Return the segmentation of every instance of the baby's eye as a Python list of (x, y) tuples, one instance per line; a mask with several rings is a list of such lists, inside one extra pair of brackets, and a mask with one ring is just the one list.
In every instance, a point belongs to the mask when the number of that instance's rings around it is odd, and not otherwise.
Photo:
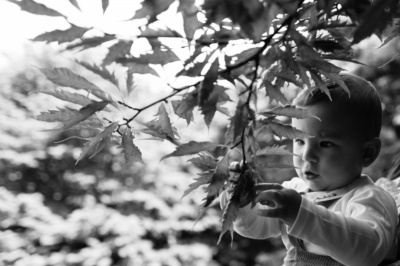
[(295, 139), (295, 144), (296, 144), (300, 146), (304, 145), (304, 141), (301, 139)]
[(334, 143), (333, 143), (329, 141), (322, 141), (321, 143), (320, 141), (320, 146), (324, 148), (329, 148), (334, 146)]

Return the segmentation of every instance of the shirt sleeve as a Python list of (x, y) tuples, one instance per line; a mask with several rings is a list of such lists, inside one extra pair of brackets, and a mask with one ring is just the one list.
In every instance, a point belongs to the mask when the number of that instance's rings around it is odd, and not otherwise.
[(394, 242), (397, 220), (397, 210), (393, 198), (387, 193), (379, 188), (372, 186), (366, 186), (355, 191), (342, 212), (336, 212), (317, 205), (308, 199), (303, 198), (299, 212), (295, 222), (289, 230), (288, 233), (307, 242), (314, 244), (323, 250), (325, 254), (345, 265), (378, 265), (386, 256), (390, 250)]

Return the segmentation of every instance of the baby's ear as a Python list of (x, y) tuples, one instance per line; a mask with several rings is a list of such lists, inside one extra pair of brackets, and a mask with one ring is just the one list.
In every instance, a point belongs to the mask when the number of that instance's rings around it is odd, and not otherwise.
[(377, 137), (374, 138), (369, 140), (365, 142), (364, 147), (362, 162), (361, 162), (363, 167), (366, 167), (373, 163), (378, 156), (380, 152), (381, 148), (381, 140)]

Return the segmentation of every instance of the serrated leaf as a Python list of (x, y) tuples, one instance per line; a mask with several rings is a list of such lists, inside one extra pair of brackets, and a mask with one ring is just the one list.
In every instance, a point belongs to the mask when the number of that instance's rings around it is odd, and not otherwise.
[(76, 162), (76, 164), (85, 157), (90, 156), (89, 158), (91, 158), (100, 152), (108, 143), (111, 139), (112, 133), (116, 130), (118, 126), (118, 122), (114, 122), (107, 127), (99, 134), (95, 137), (86, 143), (85, 142), (85, 146), (82, 150), (79, 157)]
[(310, 113), (308, 109), (302, 108), (297, 107), (292, 105), (288, 105), (281, 107), (277, 107), (271, 110), (264, 112), (259, 113), (264, 116), (272, 116), (270, 115), (279, 116), (284, 116), (292, 118), (302, 119), (312, 117), (316, 118), (315, 116)]
[(275, 145), (271, 146), (268, 146), (263, 148), (256, 151), (256, 155), (259, 156), (271, 155), (274, 156), (297, 156), (297, 155), (287, 150), (286, 149), (286, 145), (281, 146)]
[(110, 82), (118, 88), (119, 88), (118, 80), (117, 79), (115, 75), (109, 71), (106, 67), (102, 66), (103, 67), (90, 64), (82, 61), (77, 61), (78, 63), (87, 69), (98, 75), (104, 79)]
[(203, 205), (205, 208), (209, 206), (219, 194), (220, 190), (224, 187), (225, 182), (228, 180), (229, 176), (229, 170), (228, 157), (230, 157), (226, 154), (222, 160), (218, 163), (215, 171), (210, 181), (208, 186), (206, 187), (205, 191), (207, 195), (205, 199), (205, 203)]
[(233, 236), (234, 232), (233, 228), (233, 224), (237, 217), (239, 209), (239, 203), (230, 200), (224, 208), (223, 214), (222, 217), (222, 226), (221, 231), (217, 244), (219, 244), (221, 240), (223, 235), (229, 230), (230, 232), (232, 242), (233, 240)]
[(107, 65), (112, 63), (118, 59), (121, 58), (125, 58), (127, 55), (130, 56), (130, 52), (133, 42), (134, 41), (119, 40), (119, 41), (110, 47), (108, 52), (102, 63), (103, 65)]
[(101, 110), (108, 104), (107, 100), (102, 102), (94, 102), (88, 105), (81, 108), (75, 116), (67, 121), (64, 121), (62, 127), (61, 127), (56, 130), (64, 130), (68, 129), (77, 124), (80, 122), (85, 120), (96, 112)]
[(155, 76), (159, 76), (157, 72), (151, 67), (149, 65), (136, 63), (129, 59), (131, 58), (119, 58), (121, 59), (117, 59), (116, 62), (121, 64), (129, 68), (128, 71), (129, 73), (134, 74), (150, 74)]
[(194, 157), (188, 160), (190, 162), (197, 167), (204, 171), (209, 171), (207, 170), (215, 169), (218, 163), (218, 161), (215, 157), (208, 153), (200, 153), (198, 157)]
[(328, 97), (332, 102), (332, 100), (329, 89), (327, 87), (325, 83), (319, 75), (319, 74), (315, 72), (310, 70), (310, 72), (312, 79), (313, 79), (316, 86), (317, 87), (328, 96)]
[(88, 38), (86, 38), (80, 39), (80, 41), (76, 43), (75, 42), (68, 45), (67, 45), (66, 49), (69, 50), (77, 48), (81, 48), (81, 50), (83, 50), (94, 47), (98, 46), (104, 43), (115, 39), (116, 37), (115, 35), (111, 35), (107, 34), (104, 36), (99, 36)]
[(159, 107), (157, 114), (159, 118), (143, 124), (148, 128), (144, 130), (141, 131), (143, 132), (159, 138), (168, 140), (174, 142), (175, 142), (176, 138), (175, 139), (176, 131), (172, 126), (167, 112), (164, 105), (162, 103)]
[(191, 40), (193, 37), (196, 30), (200, 29), (203, 24), (199, 20), (197, 16), (198, 12), (198, 8), (195, 4), (195, 0), (181, 0), (179, 1), (178, 12), (182, 13), (184, 31), (187, 39)]
[(174, 62), (179, 61), (180, 61), (179, 57), (170, 49), (166, 48), (163, 48), (159, 49), (153, 49), (151, 53), (142, 54), (138, 57), (129, 57), (124, 59), (125, 62), (132, 62), (140, 64), (158, 64), (163, 65)]
[(72, 119), (79, 114), (79, 110), (68, 108), (62, 109), (64, 108), (60, 108), (57, 110), (50, 110), (46, 112), (42, 112), (34, 118), (36, 119), (36, 120), (48, 122), (65, 122)]
[(324, 71), (320, 69), (319, 71), (327, 78), (333, 81), (338, 85), (344, 90), (348, 93), (349, 97), (350, 95), (350, 91), (347, 86), (341, 78), (339, 74), (333, 73), (329, 73)]
[(163, 160), (170, 157), (177, 156), (182, 156), (195, 154), (200, 152), (213, 150), (216, 148), (222, 146), (219, 144), (208, 142), (202, 142), (190, 141), (190, 142), (179, 145), (174, 152), (171, 153), (162, 157), (161, 160)]
[(25, 0), (21, 1), (13, 0), (6, 0), (17, 5), (22, 9), (20, 10), (26, 11), (30, 13), (38, 15), (53, 16), (57, 17), (59, 16), (66, 17), (53, 9), (51, 9), (44, 5), (36, 2), (32, 0)]
[(66, 68), (54, 68), (53, 70), (45, 69), (40, 69), (49, 80), (58, 85), (66, 87), (70, 87), (76, 89), (82, 89), (87, 91), (91, 93), (101, 99), (108, 102), (115, 103), (111, 96), (107, 93), (103, 91), (98, 87), (83, 77), (76, 74), (70, 70)]
[(284, 95), (280, 90), (280, 89), (275, 86), (269, 81), (266, 79), (263, 80), (263, 85), (264, 85), (266, 89), (266, 93), (270, 98), (271, 102), (274, 101), (275, 101), (278, 103), (287, 104), (288, 102), (288, 101)]
[(138, 147), (134, 144), (133, 139), (132, 131), (128, 128), (126, 128), (122, 136), (121, 147), (127, 164), (131, 164), (135, 162), (144, 163), (142, 159), (142, 154)]
[(38, 92), (50, 95), (59, 99), (65, 101), (80, 105), (85, 106), (91, 103), (92, 101), (88, 98), (85, 96), (81, 94), (68, 92), (68, 91), (60, 89), (54, 89), (56, 90), (40, 91), (36, 91)]
[[(215, 113), (217, 110), (222, 112), (225, 111), (221, 109), (220, 104), (222, 104), (228, 101), (231, 101), (230, 97), (226, 94), (226, 88), (218, 85), (215, 85), (213, 89), (208, 97), (208, 99), (199, 106), (201, 110), (201, 112), (204, 116), (204, 120), (207, 126), (209, 127), (214, 117)], [(225, 114), (229, 115), (229, 112), (225, 113)]]
[(372, 5), (368, 9), (362, 16), (362, 20), (360, 25), (356, 29), (353, 35), (353, 44), (355, 44), (366, 38), (370, 36), (374, 33), (380, 34), (387, 25), (389, 24), (391, 16), (396, 12), (397, 8), (398, 0), (377, 0), (372, 2)]
[(199, 174), (199, 177), (193, 179), (196, 181), (192, 183), (188, 186), (190, 187), (186, 189), (183, 194), (182, 197), (183, 198), (189, 194), (194, 190), (198, 188), (203, 185), (205, 185), (209, 183), (214, 173), (214, 171), (209, 171)]
[(212, 63), (210, 68), (207, 72), (204, 77), (204, 79), (201, 83), (201, 87), (199, 95), (199, 105), (202, 106), (207, 99), (208, 101), (208, 98), (213, 90), (214, 86), (214, 84), (217, 80), (219, 73), (218, 75), (219, 66), (218, 57), (216, 57)]
[(204, 68), (213, 54), (214, 51), (209, 52), (211, 51), (204, 52), (198, 47), (196, 45), (196, 48), (193, 54), (185, 61), (184, 65), (184, 69), (177, 74), (177, 76), (181, 76), (196, 77), (201, 76), (201, 74)]
[(103, 13), (105, 13), (109, 5), (109, 0), (102, 0), (102, 5)]
[(192, 91), (194, 92), (189, 93), (186, 95), (180, 100), (175, 100), (171, 101), (175, 114), (181, 118), (186, 119), (188, 126), (192, 120), (193, 122), (193, 111), (197, 104), (197, 91)]
[(302, 131), (299, 130), (295, 128), (290, 125), (283, 124), (278, 122), (268, 121), (268, 122), (265, 126), (272, 130), (273, 133), (277, 136), (281, 138), (283, 137), (291, 139), (302, 138), (310, 138), (311, 136)]
[(161, 38), (166, 37), (164, 38), (183, 37), (178, 32), (170, 28), (164, 24), (159, 21), (155, 21), (143, 29), (138, 37), (149, 38), (147, 39), (156, 38)]
[(33, 40), (34, 41), (57, 42), (60, 43), (70, 42), (82, 37), (88, 30), (87, 28), (83, 28), (73, 25), (71, 25), (71, 27), (65, 30), (56, 30), (49, 32), (44, 33), (35, 37)]

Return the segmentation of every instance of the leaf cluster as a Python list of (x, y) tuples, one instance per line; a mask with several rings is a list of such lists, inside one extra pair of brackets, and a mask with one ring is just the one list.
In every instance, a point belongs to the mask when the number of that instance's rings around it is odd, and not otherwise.
[[(137, 32), (130, 37), (120, 36), (94, 27), (81, 27), (65, 15), (33, 0), (9, 0), (25, 11), (39, 15), (64, 17), (70, 25), (69, 29), (47, 32), (35, 37), (33, 41), (56, 42), (64, 49), (82, 53), (86, 50), (107, 47), (108, 51), (100, 65), (78, 62), (83, 67), (104, 79), (120, 93), (114, 94), (66, 68), (42, 69), (42, 73), (61, 89), (43, 92), (65, 101), (79, 105), (79, 109), (66, 108), (39, 115), (38, 119), (62, 124), (56, 131), (85, 127), (97, 129), (97, 134), (86, 143), (78, 160), (94, 156), (110, 141), (119, 143), (127, 163), (143, 163), (142, 154), (135, 142), (142, 134), (154, 139), (168, 141), (177, 145), (176, 150), (161, 159), (175, 156), (198, 155), (189, 161), (204, 170), (184, 194), (205, 185), (206, 198), (203, 207), (208, 207), (227, 185), (232, 151), (239, 151), (244, 162), (253, 166), (262, 165), (269, 167), (291, 167), (269, 164), (265, 158), (272, 155), (292, 155), (284, 146), (262, 147), (258, 141), (259, 135), (267, 131), (281, 139), (304, 137), (304, 133), (283, 122), (282, 118), (300, 118), (313, 117), (307, 111), (293, 106), (291, 95), (315, 85), (330, 96), (323, 79), (329, 78), (348, 91), (338, 74), (343, 70), (332, 60), (358, 63), (352, 46), (374, 34), (381, 38), (384, 46), (400, 34), (398, 23), (400, 6), (398, 0), (365, 0), (349, 1), (315, 0), (311, 1), (297, 0), (206, 0), (200, 5), (194, 0), (143, 0), (139, 9), (133, 11), (130, 21), (145, 21), (131, 32)], [(227, 116), (227, 125), (224, 143), (201, 142), (180, 139), (178, 131), (171, 121), (170, 116), (175, 115), (191, 124), (196, 111), (203, 116), (205, 124), (210, 128), (217, 112)], [(133, 91), (140, 90), (135, 82), (138, 76), (144, 74), (156, 78), (173, 75), (163, 82), (169, 93), (160, 92), (159, 99), (142, 104), (129, 97)], [(224, 212), (222, 222), (224, 233), (234, 219), (237, 203), (231, 200)], [(161, 17), (167, 13), (180, 17), (182, 22), (181, 28), (174, 28)], [(150, 121), (143, 121), (140, 114), (154, 107), (158, 107), (156, 118)], [(98, 1), (105, 13), (113, 1), (103, 1)], [(136, 52), (138, 45), (144, 42), (148, 44), (149, 50)], [(126, 74), (118, 78), (113, 71), (116, 67)], [(211, 154), (218, 148), (224, 153), (219, 158)], [(71, 5), (80, 10), (79, 1), (70, 0)], [(164, 70), (172, 65), (175, 71), (171, 74)], [(227, 109), (226, 104), (233, 104), (233, 110)], [(103, 33), (93, 36), (93, 30)]]

